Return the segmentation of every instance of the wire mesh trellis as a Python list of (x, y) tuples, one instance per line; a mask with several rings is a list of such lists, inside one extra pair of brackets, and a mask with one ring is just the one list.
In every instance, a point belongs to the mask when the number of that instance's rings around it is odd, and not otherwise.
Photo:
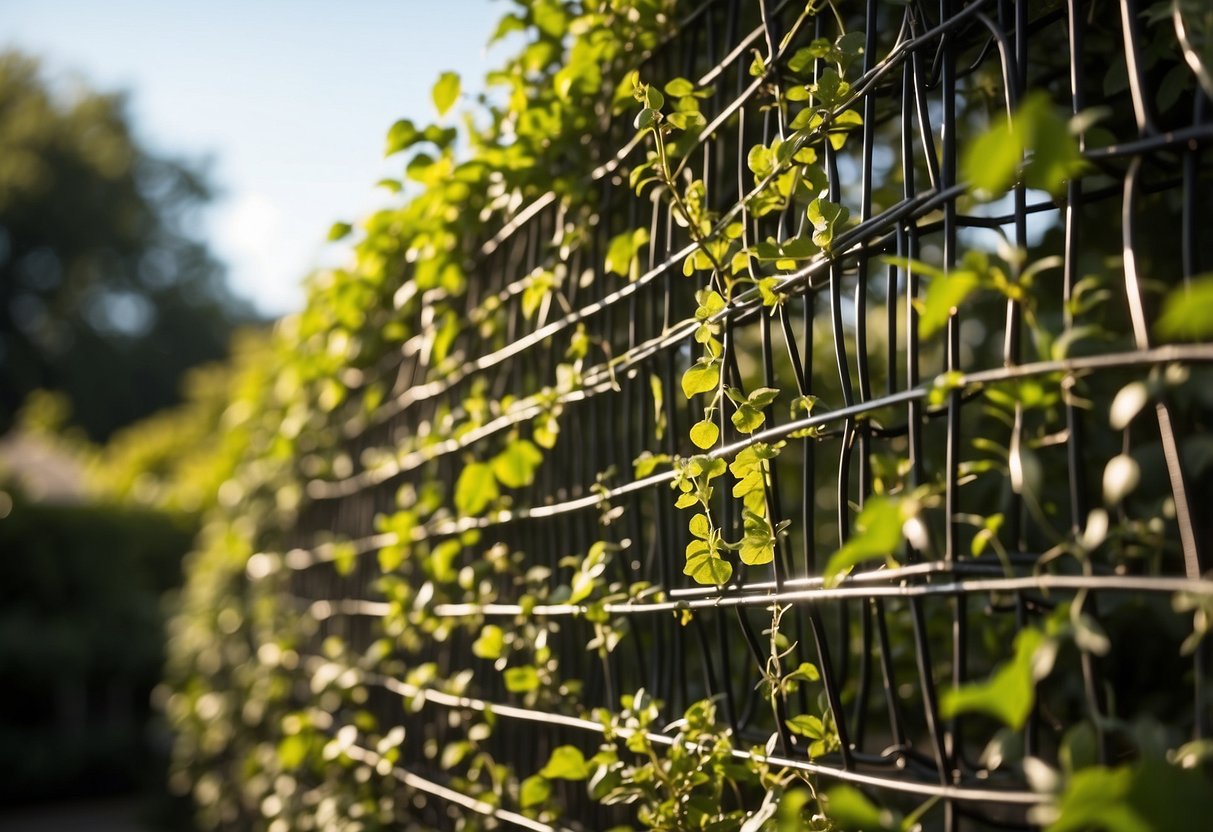
[[(847, 782), (898, 806), (938, 797), (943, 828), (1031, 827), (1046, 796), (1017, 768), (990, 760), (991, 743), (1012, 741), (985, 717), (941, 715), (943, 693), (984, 677), (1014, 654), (1015, 633), (1044, 624), (1067, 601), (1090, 647), (1067, 654), (1074, 682), (1048, 680), (1017, 738), (1024, 754), (1056, 765), (1068, 727), (1091, 724), (1095, 762), (1123, 760), (1117, 723), (1154, 711), (1179, 742), (1207, 735), (1206, 650), (1182, 658), (1170, 614), (1172, 595), (1208, 596), (1210, 466), (1203, 464), (1211, 413), (1200, 382), (1213, 345), (1157, 343), (1152, 329), (1159, 288), (1177, 287), (1210, 266), (1209, 105), (1170, 29), (1142, 17), (1134, 2), (864, 2), (837, 6), (865, 41), (851, 99), (863, 122), (841, 146), (822, 145), (830, 200), (848, 206), (855, 218), (824, 256), (776, 274), (783, 303), (765, 307), (758, 291), (740, 292), (709, 320), (721, 329), (725, 383), (745, 391), (767, 386), (817, 401), (812, 410), (788, 416), (786, 401), (767, 409), (761, 431), (738, 434), (724, 406), (715, 415), (723, 442), (708, 454), (723, 460), (758, 442), (789, 443), (770, 469), (767, 509), (773, 523), (790, 520), (769, 567), (738, 567), (726, 587), (699, 587), (683, 574), (687, 516), (674, 508), (672, 470), (636, 475), (643, 454), (689, 457), (688, 429), (703, 416), (678, 393), (696, 331), (694, 284), (680, 273), (695, 244), (664, 199), (630, 190), (626, 174), (647, 157), (629, 112), (605, 119), (578, 206), (554, 193), (519, 208), (511, 221), (463, 244), (471, 268), (466, 313), (505, 309), (505, 340), (470, 327), (455, 343), (463, 365), (436, 379), (421, 335), (382, 373), (396, 380), (390, 396), (372, 412), (333, 423), (354, 466), (345, 477), (312, 481), (285, 560), (299, 614), (317, 623), (302, 678), (328, 672), (321, 645), (335, 635), (360, 656), (421, 608), (431, 629), (400, 658), (382, 654), (361, 668), (370, 710), (406, 730), (397, 763), (354, 743), (345, 752), (401, 782), (419, 821), (443, 828), (462, 812), (533, 830), (551, 826), (460, 791), (430, 753), (465, 740), (467, 726), (448, 714), (494, 714), (493, 755), (533, 772), (563, 743), (593, 749), (604, 726), (589, 715), (642, 688), (661, 703), (668, 722), (697, 700), (714, 696), (741, 758), (762, 757), (830, 783)], [(757, 219), (749, 214), (747, 150), (789, 134), (785, 113), (769, 103), (788, 58), (815, 36), (834, 36), (828, 16), (780, 47), (804, 4), (704, 2), (638, 68), (654, 84), (680, 75), (713, 92), (702, 102), (708, 125), (685, 158), (722, 222), (740, 222), (748, 239), (786, 241), (812, 230), (795, 206)], [(373, 553), (402, 541), (375, 523), (431, 479), (453, 484), (468, 461), (558, 404), (560, 442), (509, 505), (480, 517), (447, 516), (408, 531), (409, 543), (448, 561), (450, 576), (402, 589), (387, 582)], [(1104, 107), (1101, 141), (1079, 140), (1089, 166), (1058, 199), (1020, 184), (995, 203), (975, 202), (957, 173), (961, 151), (998, 111), (1011, 111), (1035, 89), (1079, 115)], [(972, 297), (936, 336), (919, 336), (923, 277), (908, 260), (958, 269), (967, 251), (995, 251), (999, 243), (1059, 264), (1033, 287), (1034, 325), (1015, 299)], [(900, 565), (863, 566), (836, 584), (821, 577), (826, 558), (856, 534), (856, 518), (873, 496), (936, 486)], [(529, 702), (473, 645), (480, 624), (521, 629), (539, 620), (542, 645), (567, 681), (567, 702)], [(567, 559), (603, 542), (614, 552), (602, 579), (640, 590), (601, 599), (594, 610), (558, 595), (536, 602), (527, 581), (476, 572), (470, 564), (493, 550), (542, 583), (568, 582)], [(759, 685), (771, 656), (772, 607), (779, 612), (789, 666), (811, 661), (821, 672), (820, 704), (804, 688), (772, 716)], [(1140, 462), (1139, 496), (1107, 506), (1118, 533), (1104, 542), (1097, 532), (1105, 462), (1121, 454)], [(459, 436), (424, 442), (452, 411), (510, 395), (520, 401)], [(633, 281), (601, 274), (611, 240), (633, 229), (648, 229)], [(831, 715), (838, 748), (812, 757), (786, 720), (807, 713)], [(626, 815), (568, 788), (564, 823), (602, 829)], [(1109, 428), (1107, 409), (1118, 389), (1148, 380), (1152, 401), (1131, 424)], [(595, 349), (576, 386), (556, 386), (570, 336), (582, 329)], [(731, 540), (745, 531), (726, 471), (714, 497), (719, 524)], [(522, 312), (527, 281), (537, 269), (559, 272), (564, 283), (530, 314)], [(469, 668), (461, 694), (442, 691), (409, 674), (426, 661), (444, 678)], [(583, 245), (565, 246), (567, 231), (583, 221), (591, 229)], [(750, 72), (755, 52), (779, 55), (765, 72)], [(1092, 281), (1105, 300), (1092, 307), (1081, 302)], [(604, 623), (619, 643), (600, 650)], [(433, 589), (444, 581), (468, 597)]]

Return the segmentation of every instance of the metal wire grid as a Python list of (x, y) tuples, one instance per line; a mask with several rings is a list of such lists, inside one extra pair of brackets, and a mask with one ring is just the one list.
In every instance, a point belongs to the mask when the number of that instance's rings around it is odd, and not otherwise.
[[(560, 576), (560, 559), (606, 539), (620, 547), (609, 578), (667, 587), (667, 599), (606, 604), (630, 631), (604, 662), (585, 648), (593, 633), (578, 604), (519, 605), (516, 585), (502, 585), (490, 604), (438, 597), (428, 612), (451, 621), (450, 632), (362, 671), (383, 724), (406, 725), (403, 760), (390, 773), (408, 788), (418, 821), (442, 828), (466, 811), (532, 830), (548, 826), (454, 791), (423, 747), (460, 740), (464, 729), (442, 713), (494, 713), (501, 721), (488, 747), (524, 775), (540, 768), (554, 746), (571, 741), (590, 750), (601, 726), (583, 715), (643, 686), (674, 720), (694, 700), (715, 695), (742, 757), (757, 755), (830, 781), (851, 781), (887, 801), (940, 796), (943, 828), (1027, 827), (1027, 809), (1043, 800), (1015, 770), (993, 770), (978, 757), (995, 730), (985, 720), (939, 718), (939, 690), (983, 676), (1008, 654), (1011, 634), (1079, 592), (1094, 616), (1127, 600), (1185, 591), (1208, 595), (1208, 477), (1189, 483), (1179, 459), (1183, 437), (1209, 429), (1208, 412), (1157, 404), (1155, 428), (1113, 434), (1098, 411), (1119, 383), (1165, 365), (1199, 366), (1213, 359), (1213, 344), (1154, 346), (1142, 275), (1174, 285), (1208, 266), (1211, 245), (1199, 232), (1209, 215), (1207, 100), (1192, 83), (1184, 94), (1182, 116), (1152, 114), (1153, 78), (1143, 65), (1144, 38), (1134, 3), (1120, 2), (1120, 28), (1099, 18), (1116, 4), (999, 2), (866, 3), (840, 9), (867, 36), (863, 70), (853, 89), (865, 125), (838, 151), (824, 147), (830, 199), (849, 205), (858, 221), (835, 242), (834, 255), (780, 277), (787, 301), (771, 314), (749, 291), (714, 318), (724, 329), (726, 383), (747, 389), (765, 385), (821, 399), (818, 413), (790, 421), (774, 406), (760, 434), (739, 436), (721, 408), (722, 459), (757, 441), (790, 440), (771, 472), (769, 516), (794, 521), (770, 569), (736, 568), (736, 583), (719, 589), (691, 586), (682, 574), (686, 515), (674, 510), (667, 472), (635, 479), (632, 462), (643, 452), (689, 455), (688, 428), (702, 416), (677, 391), (690, 356), (694, 284), (679, 269), (693, 246), (663, 200), (631, 195), (625, 174), (645, 156), (626, 114), (606, 120), (596, 147), (602, 157), (580, 201), (543, 196), (466, 248), (475, 276), (469, 286), (467, 314), (496, 305), (505, 310), (505, 332), (485, 337), (473, 327), (455, 343), (465, 363), (440, 378), (432, 375), (423, 331), (385, 371), (397, 380), (391, 396), (372, 416), (336, 420), (350, 459), (391, 458), (308, 486), (311, 501), (286, 539), (290, 591), (303, 618), (316, 620), (315, 643), (336, 634), (359, 654), (384, 632), (394, 605), (380, 594), (374, 551), (399, 541), (373, 529), (376, 515), (393, 512), (401, 485), (456, 481), (465, 454), (491, 455), (494, 441), (542, 412), (524, 399), (551, 386), (572, 330), (582, 324), (599, 350), (580, 387), (563, 395), (560, 443), (509, 508), (479, 518), (439, 517), (413, 534), (419, 548), (475, 529), (483, 534), (457, 561), (461, 565), (497, 543)], [(1045, 484), (1061, 528), (1079, 536), (1097, 499), (1101, 463), (1120, 449), (1157, 443), (1175, 516), (1165, 523), (1165, 552), (1151, 570), (1126, 571), (1098, 561), (1086, 574), (1035, 568), (1049, 537), (1018, 493), (962, 481), (971, 438), (993, 429), (980, 415), (981, 387), (1025, 379), (1067, 392), (1079, 379), (1097, 407), (1087, 411), (1067, 395), (1054, 437), (1037, 452), (1047, 470), (1066, 473)], [(746, 150), (788, 131), (764, 92), (780, 75), (750, 76), (751, 52), (775, 45), (800, 10), (795, 4), (709, 2), (691, 12), (675, 36), (643, 61), (642, 78), (655, 83), (683, 75), (715, 90), (704, 106), (710, 124), (688, 158), (722, 223), (740, 219), (751, 239), (796, 237), (806, 222), (794, 209), (758, 221), (747, 214)], [(1059, 335), (1082, 325), (1066, 305), (1094, 255), (1123, 250), (1122, 279), (1100, 317), (1133, 337), (1062, 360), (1028, 360), (1021, 310), (963, 307), (940, 338), (919, 339), (911, 300), (922, 295), (920, 276), (877, 259), (887, 252), (955, 266), (963, 248), (987, 245), (991, 229), (1021, 247), (1060, 253), (1062, 276), (1041, 290)], [(1078, 113), (1099, 102), (1103, 62), (1123, 57), (1130, 101), (1107, 121), (1115, 142), (1085, 151), (1092, 174), (1072, 181), (1060, 203), (1020, 186), (992, 209), (972, 209), (957, 175), (958, 149), (985, 121), (972, 102), (980, 85), (995, 78), (994, 107), (1012, 109), (1028, 90), (1043, 87)], [(881, 456), (904, 461), (906, 484), (939, 481), (944, 505), (930, 526), (936, 542), (899, 568), (861, 571), (828, 589), (818, 577), (825, 556), (847, 539), (877, 476), (872, 463)], [(821, 669), (823, 702), (835, 719), (841, 750), (814, 760), (757, 696), (773, 603), (789, 607), (782, 628), (796, 647), (787, 662), (812, 661)], [(562, 677), (585, 680), (578, 705), (524, 708), (492, 667), (469, 652), (480, 622), (519, 623), (531, 617), (556, 623), (550, 637)], [(1110, 657), (1080, 656), (1079, 712), (1033, 714), (1023, 735), (1026, 753), (1053, 759), (1061, 721), (1109, 715)], [(458, 439), (426, 443), (433, 426), (476, 393), (525, 400)], [(643, 275), (631, 283), (601, 272), (608, 242), (615, 234), (643, 226), (651, 231)], [(1183, 685), (1190, 703), (1176, 728), (1198, 738), (1207, 730), (1204, 649), (1167, 685)], [(1003, 511), (1007, 563), (970, 555), (965, 513)], [(564, 268), (563, 307), (553, 299), (529, 322), (519, 308), (526, 276), (537, 268)], [(434, 660), (442, 676), (473, 668), (467, 696), (402, 683), (401, 668)], [(571, 823), (598, 829), (620, 817), (571, 788), (564, 795)], [(742, 531), (728, 473), (718, 489), (720, 522), (730, 538)], [(332, 536), (352, 542), (360, 558), (348, 576), (335, 571)], [(932, 380), (941, 372), (960, 373), (942, 405), (927, 404)], [(826, 15), (779, 54), (784, 60), (811, 35), (836, 35)], [(1141, 245), (1143, 205), (1151, 216), (1149, 238), (1174, 240), (1164, 253)], [(820, 711), (803, 691), (780, 717)], [(566, 235), (579, 224), (592, 229), (584, 245), (565, 245)], [(315, 656), (301, 665), (302, 679), (325, 663)], [(744, 749), (762, 746), (774, 731), (779, 741), (767, 754)], [(374, 764), (376, 752), (355, 746), (351, 752)], [(1100, 759), (1115, 756), (1100, 730)]]

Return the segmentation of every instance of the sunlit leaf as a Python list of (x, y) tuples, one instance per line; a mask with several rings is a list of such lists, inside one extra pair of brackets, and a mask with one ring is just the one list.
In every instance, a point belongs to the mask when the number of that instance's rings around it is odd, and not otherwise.
[(1213, 339), (1213, 273), (1190, 279), (1186, 284), (1171, 291), (1164, 300), (1162, 313), (1155, 324), (1154, 331), (1161, 339), (1181, 341)]
[(812, 236), (812, 242), (824, 249), (829, 249), (836, 233), (836, 227), (844, 223), (849, 216), (849, 210), (841, 205), (822, 198), (818, 198), (810, 202), (807, 209), (807, 216), (815, 230)]
[(690, 95), (694, 92), (694, 84), (685, 78), (678, 77), (671, 80), (665, 86), (665, 92), (672, 97), (678, 98)]
[(719, 428), (713, 421), (706, 419), (698, 422), (691, 428), (690, 437), (693, 443), (698, 447), (702, 449), (707, 449), (712, 447), (717, 441), (719, 434)]
[(532, 666), (506, 668), (504, 675), (504, 682), (507, 690), (514, 693), (523, 693), (535, 690), (539, 687), (540, 681), (536, 669)]
[(470, 463), (464, 467), (456, 483), (454, 499), (457, 511), (465, 515), (478, 515), (490, 503), (498, 497), (497, 481), (494, 475), (492, 466), (486, 463)]
[(389, 156), (411, 146), (423, 137), (411, 120), (402, 119), (395, 122), (389, 130), (386, 142), (385, 156)]
[(639, 251), (649, 242), (650, 234), (644, 227), (630, 231), (625, 231), (611, 239), (605, 260), (605, 268), (607, 272), (626, 277), (631, 281), (636, 280), (640, 275)]
[(533, 443), (524, 439), (514, 439), (504, 450), (491, 460), (492, 470), (498, 482), (510, 488), (519, 488), (533, 483), (535, 470), (543, 460), (543, 455)]
[(959, 306), (980, 285), (976, 274), (963, 270), (931, 278), (924, 298), (916, 305), (919, 309), (919, 334), (923, 337), (929, 337), (943, 328)]
[(445, 115), (458, 99), (461, 87), (461, 78), (456, 72), (447, 71), (440, 75), (432, 90), (432, 98), (439, 115)]
[(590, 775), (590, 767), (581, 750), (574, 746), (566, 745), (555, 748), (548, 761), (539, 773), (542, 777), (550, 779), (583, 780)]
[(879, 808), (857, 789), (848, 785), (839, 785), (830, 789), (825, 795), (824, 806), (825, 815), (840, 829), (857, 832), (877, 832), (899, 830), (897, 818), (890, 810)]
[(501, 657), (504, 646), (504, 631), (496, 625), (486, 625), (481, 631), (480, 635), (472, 646), (472, 653), (482, 659), (493, 660)]
[(971, 683), (943, 691), (939, 710), (946, 719), (961, 713), (979, 712), (994, 717), (1013, 729), (1021, 729), (1035, 701), (1035, 684), (1038, 665), (1035, 660), (1037, 651), (1046, 641), (1045, 635), (1037, 628), (1025, 628), (1015, 636), (1015, 656), (998, 668), (987, 681)]
[(551, 794), (551, 784), (546, 778), (540, 775), (534, 775), (525, 779), (520, 786), (519, 804), (523, 808), (531, 808), (543, 804)]
[(687, 558), (684, 572), (699, 584), (708, 585), (722, 585), (728, 582), (732, 574), (732, 566), (721, 557), (705, 552)]
[(739, 432), (748, 434), (760, 427), (765, 420), (765, 414), (759, 409), (747, 402), (740, 405), (732, 415), (730, 419)]
[(691, 399), (697, 394), (715, 391), (719, 384), (720, 372), (720, 362), (716, 360), (709, 360), (702, 359), (692, 366), (683, 374), (681, 381), (682, 389), (686, 398)]
[(830, 557), (823, 574), (828, 583), (835, 581), (856, 565), (874, 559), (890, 559), (901, 543), (903, 521), (901, 501), (895, 498), (874, 497), (868, 500), (855, 522), (855, 533), (840, 550)]

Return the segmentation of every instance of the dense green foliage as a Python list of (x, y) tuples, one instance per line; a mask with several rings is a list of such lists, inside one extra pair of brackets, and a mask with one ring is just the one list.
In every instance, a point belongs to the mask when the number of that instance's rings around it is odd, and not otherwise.
[[(871, 320), (908, 320), (917, 358), (843, 310), (837, 287), (818, 308), (815, 292), (839, 280), (864, 212), (897, 207), (903, 184), (891, 170), (862, 210), (837, 161), (856, 152), (863, 66), (901, 57), (868, 55), (853, 4), (796, 3), (782, 33), (744, 54), (752, 105), (780, 124), (779, 136), (738, 148), (745, 164), (735, 191), (699, 171), (699, 141), (736, 123), (699, 80), (635, 72), (688, 10), (663, 0), (533, 0), (505, 17), (497, 33), (521, 48), (488, 82), (499, 89), (469, 118), (463, 146), (454, 127), (400, 121), (388, 131), (387, 154), (403, 154), (404, 178), (382, 183), (405, 199), (332, 236), (353, 235), (353, 265), (314, 278), (306, 311), (281, 323), (268, 358), (248, 366), (215, 463), (225, 480), (196, 550), (172, 637), (168, 713), (179, 733), (175, 785), (193, 793), (207, 828), (336, 829), (523, 826), (546, 829), (586, 818), (666, 830), (914, 829), (953, 810), (937, 797), (872, 795), (825, 779), (847, 749), (839, 709), (857, 706), (854, 682), (833, 699), (793, 620), (818, 601), (756, 592), (738, 616), (758, 678), (750, 703), (763, 738), (734, 731), (716, 699), (687, 702), (674, 714), (648, 691), (612, 688), (624, 650), (642, 655), (656, 640), (640, 616), (673, 615), (688, 634), (714, 613), (712, 592), (734, 582), (784, 578), (788, 548), (821, 553), (809, 586), (835, 599), (865, 570), (966, 561), (1035, 592), (988, 590), (968, 607), (890, 599), (886, 666), (905, 681), (896, 696), (916, 720), (964, 721), (989, 742), (956, 751), (981, 779), (1023, 785), (1031, 822), (1053, 828), (1193, 828), (1207, 807), (1208, 740), (1192, 741), (1191, 668), (1210, 618), (1208, 583), (1098, 604), (1066, 582), (1077, 577), (1182, 575), (1184, 550), (1154, 409), (1175, 413), (1193, 495), (1210, 494), (1209, 389), (1202, 371), (1169, 359), (1148, 370), (1088, 374), (1081, 361), (1139, 348), (1117, 294), (1124, 263), (1104, 263), (1108, 240), (1092, 240), (1071, 294), (1057, 290), (1056, 230), (1030, 251), (1003, 235), (940, 266), (938, 248), (881, 262), (910, 276), (906, 296), (866, 307)], [(988, 69), (965, 84), (957, 211), (978, 213), (1006, 189), (1060, 197), (1073, 177), (1093, 175), (1081, 151), (1110, 144), (1131, 122), (1125, 113), (1065, 119), (1056, 105), (1063, 72), (1047, 64), (1045, 88), (1008, 109)], [(680, 345), (678, 374), (641, 376), (640, 428), (612, 425), (618, 437), (586, 437), (572, 410), (590, 397), (629, 390), (654, 343), (635, 343), (582, 310), (671, 278), (682, 270), (658, 339)], [(1147, 296), (1166, 307), (1152, 338), (1205, 341), (1211, 333), (1182, 298), (1204, 295), (1208, 278), (1178, 282), (1172, 253), (1151, 248), (1142, 261), (1161, 276)], [(816, 447), (859, 447), (859, 488), (840, 487), (836, 517), (814, 523), (779, 516), (777, 495), (850, 470), (813, 457)], [(805, 378), (760, 356), (793, 309), (832, 321), (811, 331), (804, 355), (857, 352), (870, 361), (855, 373), (815, 363)], [(644, 452), (627, 469), (593, 470), (567, 493), (540, 492), (553, 465), (579, 472), (586, 445), (639, 433)], [(559, 207), (531, 269), (506, 258), (504, 288), (478, 272), (536, 205)], [(567, 525), (524, 552), (502, 529), (512, 521), (553, 516), (570, 503), (596, 514), (594, 542), (582, 546)], [(1080, 515), (1069, 504), (1064, 446), (1074, 409), (1088, 411), (1091, 507)], [(957, 460), (926, 460), (895, 427), (904, 406), (940, 446), (944, 415), (956, 414)], [(594, 169), (618, 193), (652, 199), (653, 224), (609, 213), (584, 175)], [(947, 645), (961, 615), (977, 629), (959, 663), (943, 647), (924, 671), (910, 633)], [(893, 380), (906, 364), (905, 398), (853, 418), (833, 416)], [(1172, 105), (1191, 105), (1196, 82), (1178, 58), (1153, 49), (1151, 71), (1180, 79)], [(678, 546), (635, 551), (626, 530), (659, 525)], [(461, 80), (444, 73), (432, 92), (441, 120), (460, 102)], [(641, 516), (627, 495), (655, 486), (666, 504)], [(664, 586), (633, 578), (642, 556), (667, 566)], [(1046, 63), (1066, 34), (1045, 30), (1033, 56)], [(1116, 25), (1098, 22), (1088, 36), (1112, 55)], [(993, 377), (961, 370), (1023, 364), (1022, 376)], [(635, 127), (619, 147), (596, 141), (622, 122)], [(1098, 661), (1115, 683), (1092, 693), (1089, 668)], [(586, 655), (601, 665), (583, 679), (574, 671)], [(511, 359), (536, 345), (544, 360)], [(957, 309), (983, 328), (961, 330)], [(1158, 197), (1156, 223), (1175, 206)], [(893, 144), (893, 125), (870, 134)], [(848, 637), (843, 654), (866, 649)]]

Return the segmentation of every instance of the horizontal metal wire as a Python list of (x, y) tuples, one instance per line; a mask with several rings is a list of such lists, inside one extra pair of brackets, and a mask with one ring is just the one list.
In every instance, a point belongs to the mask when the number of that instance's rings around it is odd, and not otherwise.
[[(978, 802), (994, 801), (1007, 804), (1031, 806), (1044, 802), (1048, 797), (1034, 792), (917, 782), (905, 777), (885, 777), (842, 769), (810, 761), (734, 748), (730, 751), (734, 759), (760, 762), (777, 769), (788, 769), (855, 784), (878, 787), (908, 794)], [(487, 702), (475, 698), (449, 694), (428, 688), (411, 685), (399, 680), (371, 673), (360, 674), (359, 684), (379, 686), (409, 700), (421, 699), (426, 703), (452, 709), (461, 709), (483, 713), (491, 712), (494, 716), (574, 729), (601, 735), (605, 730), (602, 723), (589, 719), (568, 716), (548, 711)], [(668, 747), (676, 743), (675, 738), (663, 733), (645, 732), (646, 738), (655, 745)], [(613, 729), (614, 735), (624, 740), (637, 732), (623, 726)], [(320, 663), (330, 661), (321, 657), (303, 657)], [(443, 788), (426, 781), (428, 787), (436, 789)], [(444, 796), (459, 794), (443, 789)], [(695, 743), (685, 742), (687, 748), (696, 748)], [(374, 753), (363, 749), (368, 758)], [(472, 801), (465, 796), (459, 795), (462, 800)]]
[[(732, 739), (775, 736), (774, 753), (735, 749), (734, 757), (859, 786), (874, 797), (938, 798), (943, 830), (1030, 826), (1026, 810), (1054, 797), (1027, 790), (1017, 769), (990, 771), (975, 760), (994, 734), (980, 717), (942, 717), (941, 699), (1005, 657), (1015, 634), (1069, 601), (1094, 623), (1140, 608), (1175, 617), (1168, 595), (1209, 599), (1206, 481), (1197, 481), (1183, 442), (1213, 428), (1202, 405), (1156, 389), (1172, 364), (1201, 373), (1213, 359), (1213, 343), (1155, 344), (1156, 289), (1184, 284), (1213, 263), (1206, 222), (1210, 104), (1193, 83), (1182, 93), (1192, 112), (1155, 113), (1143, 36), (1131, 0), (1122, 1), (1119, 29), (1080, 0), (1042, 6), (1014, 1), (864, 3), (838, 8), (839, 23), (864, 32), (864, 52), (847, 74), (852, 89), (824, 118), (853, 108), (863, 119), (841, 148), (818, 144), (828, 200), (850, 207), (856, 219), (836, 232), (828, 252), (771, 275), (782, 303), (766, 308), (761, 290), (738, 285), (723, 310), (706, 320), (722, 340), (721, 385), (744, 390), (765, 386), (818, 400), (811, 415), (781, 419), (771, 408), (761, 429), (747, 436), (732, 430), (727, 402), (712, 414), (721, 438), (704, 456), (728, 460), (753, 444), (791, 441), (767, 471), (767, 517), (791, 522), (768, 567), (736, 567), (727, 586), (691, 586), (683, 574), (686, 516), (672, 506), (673, 470), (633, 476), (638, 455), (686, 456), (688, 429), (704, 412), (675, 394), (699, 325), (690, 293), (707, 279), (683, 280), (680, 266), (696, 248), (661, 195), (634, 195), (621, 183), (649, 149), (628, 115), (606, 112), (579, 208), (551, 192), (511, 206), (511, 214), (466, 244), (470, 318), (498, 307), (509, 323), (501, 341), (468, 334), (441, 369), (427, 362), (438, 323), (422, 315), (412, 338), (359, 379), (395, 382), (384, 401), (363, 414), (357, 389), (333, 421), (346, 476), (311, 477), (296, 524), (262, 541), (250, 578), (283, 573), (286, 601), (313, 652), (330, 636), (367, 656), (391, 642), (393, 663), (433, 662), (441, 675), (471, 672), (469, 697), (409, 685), (368, 666), (360, 680), (380, 692), (538, 727), (535, 746), (493, 746), (519, 777), (539, 769), (556, 736), (601, 734), (601, 724), (580, 716), (642, 686), (672, 719), (696, 699), (713, 698)], [(781, 175), (751, 178), (746, 150), (790, 136), (787, 108), (771, 107), (768, 93), (791, 84), (787, 59), (814, 38), (838, 34), (829, 13), (781, 43), (803, 5), (716, 1), (697, 5), (677, 33), (640, 58), (641, 78), (656, 85), (679, 76), (713, 88), (701, 104), (709, 126), (681, 148), (675, 179), (705, 181), (714, 235), (739, 222), (742, 246), (812, 234), (801, 205), (756, 218), (748, 205)], [(1089, 169), (1069, 182), (1063, 198), (1046, 198), (1017, 182), (1002, 202), (973, 207), (959, 164), (964, 144), (996, 112), (1010, 115), (1038, 87), (1076, 114), (1117, 101), (1097, 94), (1108, 63), (1124, 62), (1131, 108), (1112, 106), (1100, 148), (1078, 139)], [(414, 489), (458, 480), (462, 454), (484, 461), (554, 408), (562, 410), (560, 439), (528, 484), (479, 517), (458, 517), (443, 509), (401, 538), (374, 525)], [(1021, 251), (1046, 250), (1062, 267), (1023, 301), (965, 300), (930, 341), (918, 332), (925, 277), (902, 264), (923, 259), (954, 271), (971, 241), (994, 237)], [(822, 557), (854, 537), (858, 513), (889, 476), (903, 489), (929, 485), (939, 502), (935, 546), (910, 562), (823, 580)], [(1099, 762), (1113, 764), (1107, 720), (1127, 697), (1108, 700), (1121, 648), (1114, 633), (1108, 657), (1079, 650), (1072, 683), (1044, 691), (1019, 735), (1026, 754), (1053, 761), (1063, 729), (1082, 719), (1094, 727)], [(584, 703), (561, 710), (508, 704), (499, 671), (470, 652), (476, 629), (489, 621), (518, 629), (509, 662), (527, 662), (539, 633), (553, 678), (582, 681)], [(1145, 467), (1153, 452), (1163, 460), (1148, 475), (1152, 517), (1130, 502), (1103, 506), (1127, 531), (1090, 553), (1079, 550), (1106, 460), (1131, 454)], [(960, 476), (969, 440), (980, 437), (1004, 446), (1029, 444), (1050, 463), (1045, 506), (987, 477)], [(625, 589), (580, 603), (513, 603), (545, 574), (551, 591), (574, 553), (611, 546), (601, 584)], [(772, 661), (763, 611), (783, 610), (788, 666), (812, 661), (822, 675), (817, 703), (804, 689), (771, 707), (758, 691)], [(1207, 649), (1181, 657), (1170, 630), (1161, 638), (1179, 666), (1167, 683), (1192, 695), (1188, 714), (1165, 714), (1177, 735), (1208, 736)], [(1042, 306), (1036, 327), (1053, 339), (1127, 321), (1130, 341), (1110, 337), (1095, 354), (1027, 362), (1029, 300)], [(450, 789), (430, 763), (409, 758), (391, 772), (403, 784), (505, 824), (550, 828)], [(790, 712), (831, 717), (840, 749), (824, 761), (804, 759), (787, 727)], [(1058, 396), (1048, 408), (1015, 407), (1004, 423), (988, 415), (989, 387), (1031, 379)], [(646, 228), (638, 279), (619, 287), (601, 268), (612, 237)], [(520, 297), (534, 271), (562, 264), (579, 277), (534, 316), (520, 314)], [(559, 395), (553, 388), (566, 336), (583, 326), (602, 355)], [(1112, 430), (1100, 408), (1128, 381), (1149, 384), (1154, 397), (1125, 430)], [(458, 435), (439, 435), (473, 389), (514, 402)], [(713, 521), (729, 541), (745, 531), (725, 473), (712, 503)], [(1001, 557), (970, 555), (971, 519), (998, 512)], [(1100, 288), (1110, 299), (1093, 314), (1071, 303), (1095, 262), (1112, 263)], [(619, 818), (581, 798), (564, 818), (574, 829), (606, 828)], [(623, 641), (607, 653), (584, 647), (601, 615), (628, 627)], [(441, 577), (424, 558), (434, 543), (471, 532)], [(394, 546), (417, 547), (387, 576), (369, 554)], [(558, 228), (589, 218), (581, 246), (557, 253)], [(418, 723), (435, 743), (461, 739), (453, 722)], [(410, 718), (373, 696), (369, 707), (386, 726)], [(400, 579), (414, 583), (407, 605), (387, 601)], [(1081, 378), (1094, 409), (1067, 393)], [(1082, 557), (1039, 566), (1066, 546)], [(747, 71), (753, 52), (765, 58), (762, 72)], [(669, 747), (672, 736), (651, 732), (649, 741)]]

